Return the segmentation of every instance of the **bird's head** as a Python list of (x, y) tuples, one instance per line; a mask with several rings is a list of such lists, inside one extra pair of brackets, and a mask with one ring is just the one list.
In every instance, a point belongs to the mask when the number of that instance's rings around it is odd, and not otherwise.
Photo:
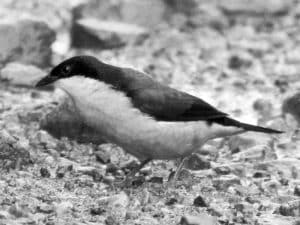
[(73, 76), (78, 76), (78, 75), (90, 78), (95, 78), (97, 77), (99, 72), (99, 67), (101, 71), (101, 66), (105, 65), (96, 58), (92, 56), (76, 56), (71, 58), (70, 58), (62, 62), (53, 68), (48, 75), (41, 79), (36, 85), (36, 87), (39, 87), (47, 85), (55, 82), (61, 79), (71, 78)]

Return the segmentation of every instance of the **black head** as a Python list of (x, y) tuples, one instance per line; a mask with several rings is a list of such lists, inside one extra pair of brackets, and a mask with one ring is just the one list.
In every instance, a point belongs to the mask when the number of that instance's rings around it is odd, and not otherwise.
[(75, 56), (64, 61), (54, 67), (48, 75), (40, 80), (36, 85), (36, 87), (39, 87), (47, 85), (52, 83), (60, 79), (67, 78), (78, 75), (87, 76), (85, 77), (94, 78), (99, 77), (99, 71), (101, 71), (101, 67), (105, 67), (105, 64), (101, 62), (96, 58), (92, 56)]

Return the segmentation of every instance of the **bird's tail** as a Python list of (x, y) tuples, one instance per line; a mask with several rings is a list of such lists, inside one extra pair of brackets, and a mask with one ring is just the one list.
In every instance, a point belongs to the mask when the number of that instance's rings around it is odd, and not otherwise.
[(281, 131), (269, 128), (267, 128), (259, 126), (249, 124), (240, 122), (236, 120), (226, 117), (224, 117), (222, 121), (217, 121), (221, 124), (227, 126), (234, 126), (242, 128), (246, 130), (246, 131), (250, 131), (266, 133), (275, 133), (279, 134), (280, 133), (284, 133)]

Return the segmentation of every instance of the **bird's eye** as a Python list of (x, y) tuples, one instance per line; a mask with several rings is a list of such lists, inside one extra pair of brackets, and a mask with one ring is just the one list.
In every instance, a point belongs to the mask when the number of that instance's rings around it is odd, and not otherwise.
[(71, 70), (71, 66), (69, 65), (67, 65), (62, 68), (62, 72), (64, 75), (68, 75), (69, 74)]

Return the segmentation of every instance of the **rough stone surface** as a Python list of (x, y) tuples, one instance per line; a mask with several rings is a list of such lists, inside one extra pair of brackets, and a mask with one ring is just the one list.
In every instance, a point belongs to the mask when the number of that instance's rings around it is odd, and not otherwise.
[(177, 11), (185, 14), (190, 15), (194, 14), (199, 11), (198, 10), (199, 5), (197, 1), (198, 0), (187, 0), (183, 1), (179, 0), (166, 0), (167, 3)]
[(77, 112), (72, 102), (69, 98), (65, 98), (64, 102), (60, 104), (57, 108), (55, 108), (50, 112), (42, 119), (40, 124), (41, 128), (45, 130), (53, 136), (57, 138), (66, 137), (73, 139), (81, 143), (88, 143), (101, 144), (105, 142), (104, 139), (99, 136), (98, 132), (94, 131), (92, 128), (88, 127), (80, 117)]
[(1, 79), (9, 82), (10, 84), (18, 86), (34, 87), (35, 84), (44, 76), (45, 76), (45, 72), (38, 68), (32, 65), (27, 65), (15, 62), (13, 62), (8, 64), (2, 69), (0, 73), (0, 77)]
[(148, 28), (150, 29), (154, 28), (163, 21), (166, 9), (165, 3), (161, 0), (155, 0), (151, 1), (143, 0), (128, 0), (116, 3), (112, 3), (108, 1), (99, 1), (93, 0), (79, 5), (73, 8), (72, 13), (71, 40), (72, 46), (79, 48), (109, 48), (120, 47), (132, 40), (138, 40), (144, 36)]
[(210, 162), (202, 157), (198, 154), (193, 154), (192, 156), (188, 158), (188, 159), (185, 163), (185, 167), (192, 170), (200, 170), (209, 169), (211, 167)]
[(300, 126), (300, 92), (296, 93), (292, 96), (289, 97), (285, 99), (282, 105), (282, 113), (285, 114), (290, 114), (295, 118), (298, 123), (298, 126)]
[(288, 0), (287, 1), (283, 0), (268, 0), (264, 1), (256, 0), (230, 0), (228, 1), (220, 1), (220, 6), (226, 13), (231, 14), (248, 14), (252, 15), (265, 14), (282, 14), (286, 13), (290, 10), (292, 5), (292, 1)]
[[(120, 47), (131, 41), (132, 42), (141, 38), (147, 33), (145, 29), (136, 25), (125, 23), (113, 21), (102, 21), (95, 18), (84, 18), (76, 21), (76, 25), (80, 27), (80, 37), (83, 37), (80, 43), (77, 41), (75, 41), (76, 45), (80, 45), (77, 47), (89, 47), (93, 43), (88, 43), (91, 39), (96, 42), (93, 47), (101, 49)], [(75, 36), (78, 34), (75, 34), (74, 38), (79, 38)], [(86, 37), (85, 39), (84, 34)]]
[(154, 0), (150, 1), (146, 0), (126, 0), (121, 3), (120, 11), (121, 19), (126, 22), (128, 23), (140, 25), (149, 28), (154, 28), (163, 21), (164, 21), (165, 14), (167, 9), (165, 4), (164, 1), (160, 0)]
[(33, 64), (42, 67), (48, 66), (50, 64), (51, 56), (51, 45), (55, 39), (55, 33), (46, 23), (35, 20), (28, 20), (13, 20), (1, 21), (0, 26), (0, 33), (2, 34), (0, 37), (0, 65), (2, 65), (12, 61), (17, 61), (28, 64)]
[(18, 140), (18, 139), (10, 135), (7, 131), (3, 130), (1, 131), (0, 132), (0, 168), (4, 169), (15, 168), (19, 168), (30, 163), (30, 155), (28, 151), (24, 148)]
[(206, 214), (200, 214), (196, 216), (192, 215), (184, 215), (181, 219), (179, 225), (216, 225), (218, 224), (216, 218), (213, 217)]

